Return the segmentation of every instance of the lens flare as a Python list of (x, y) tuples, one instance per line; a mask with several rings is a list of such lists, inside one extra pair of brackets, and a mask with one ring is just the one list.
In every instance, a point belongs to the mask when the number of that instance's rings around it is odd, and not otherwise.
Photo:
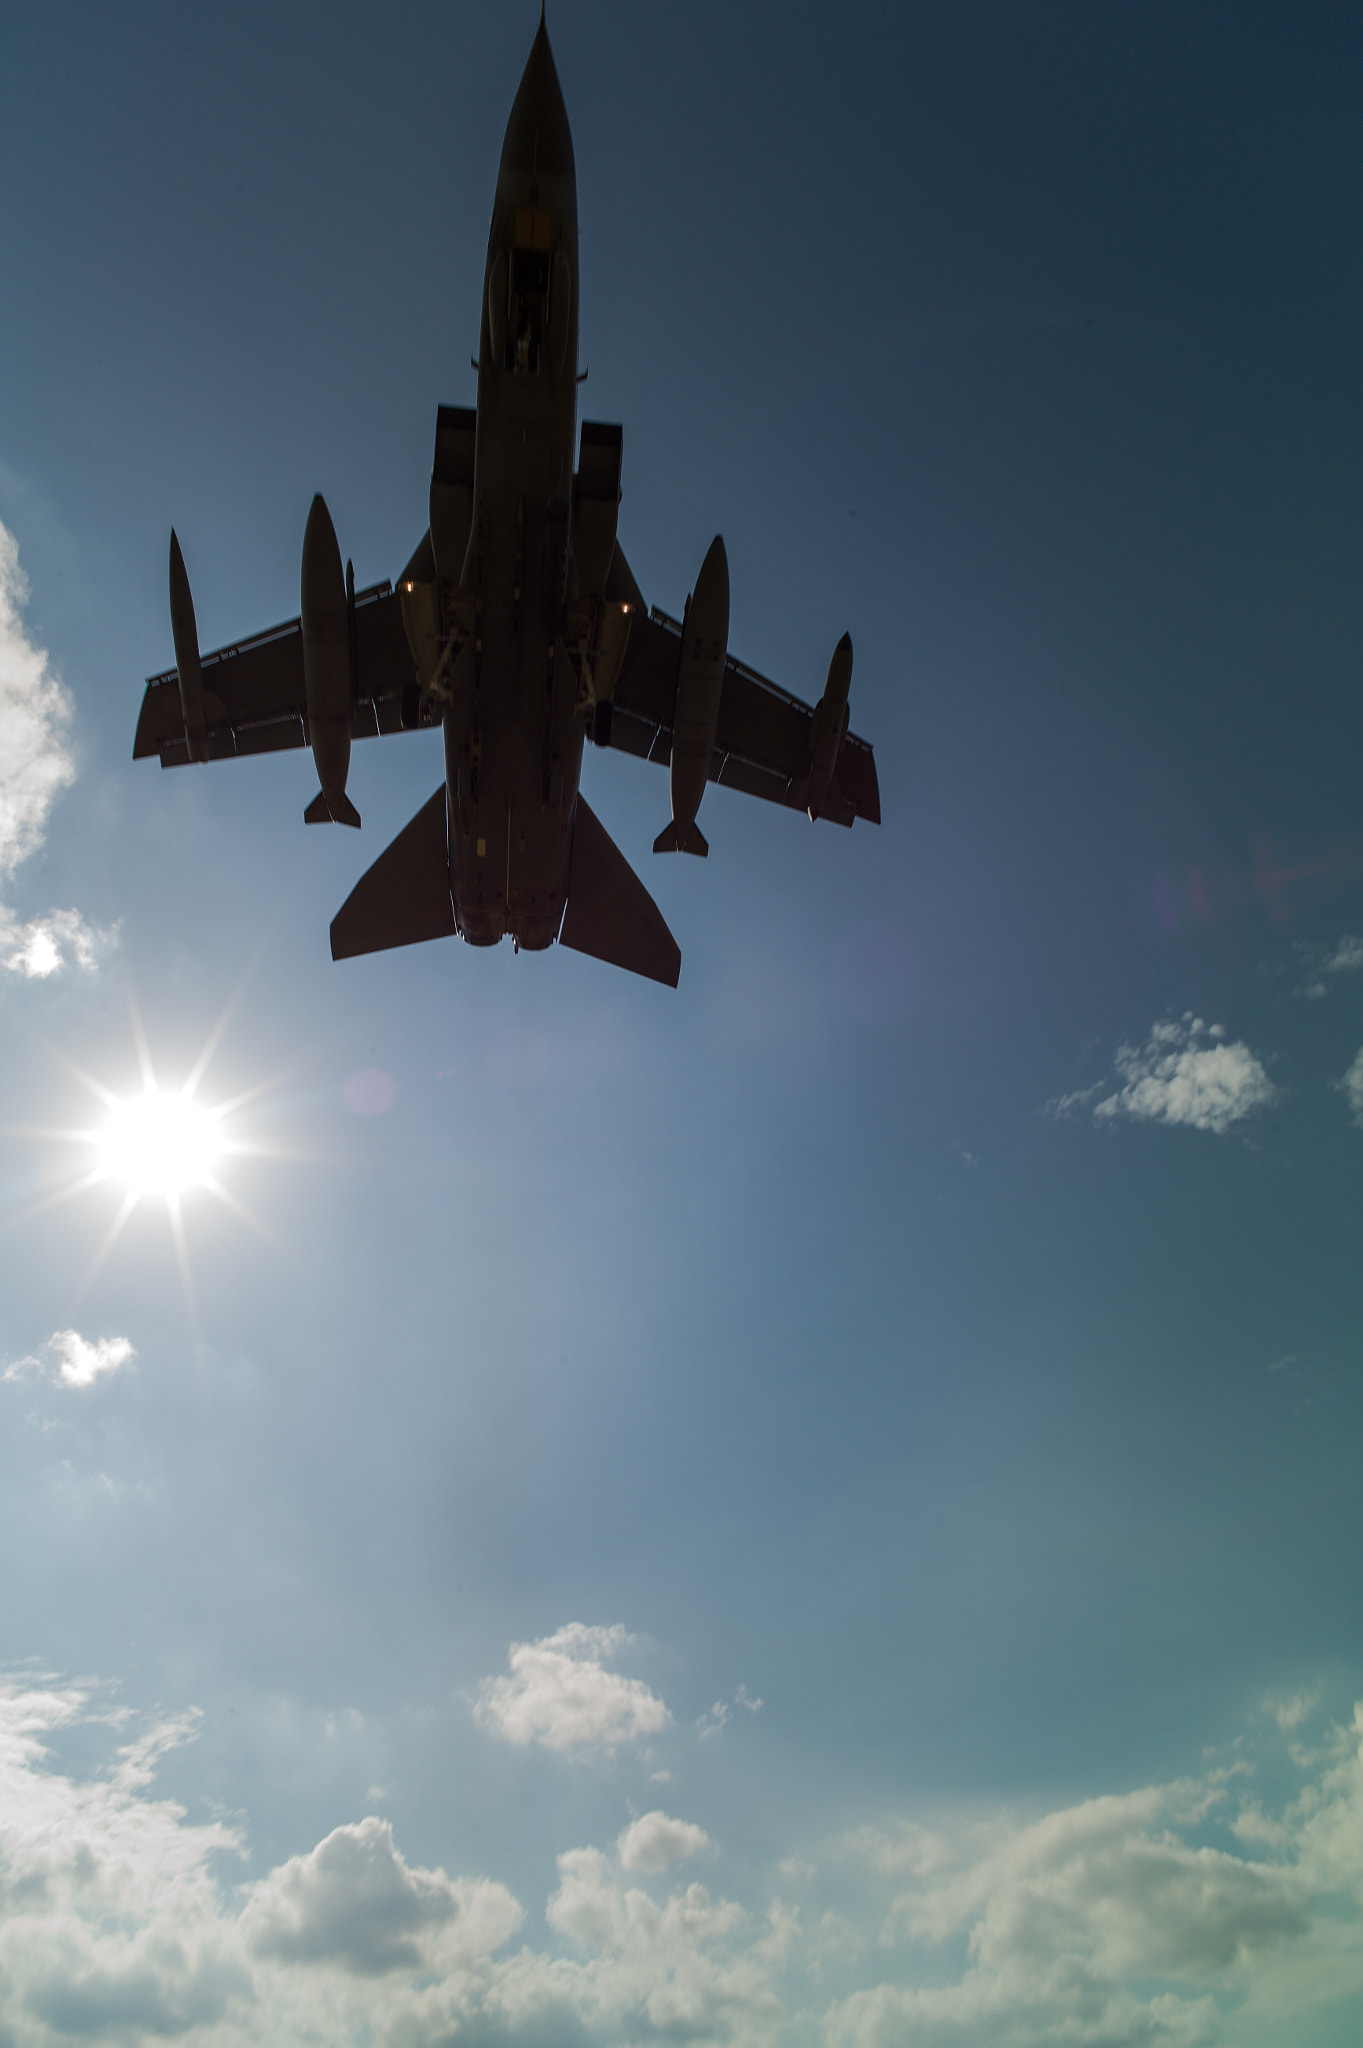
[(123, 1184), (131, 1196), (156, 1195), (175, 1200), (190, 1189), (207, 1185), (224, 1147), (217, 1116), (184, 1094), (165, 1094), (152, 1084), (138, 1097), (118, 1103), (97, 1139), (100, 1175)]

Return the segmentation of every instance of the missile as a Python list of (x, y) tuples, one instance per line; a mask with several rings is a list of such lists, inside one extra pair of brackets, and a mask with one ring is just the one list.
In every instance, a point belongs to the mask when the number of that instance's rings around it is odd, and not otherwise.
[(705, 857), (709, 846), (694, 822), (706, 787), (716, 730), (726, 662), (729, 613), (729, 583), (726, 553), (721, 535), (715, 537), (706, 555), (684, 618), (674, 718), (670, 773), (671, 822), (654, 842), (654, 853), (681, 850)]
[(183, 716), (191, 762), (207, 761), (204, 698), (195, 612), (185, 565), (176, 533), (172, 528), (169, 562), (169, 585), (172, 631)]
[(303, 815), (308, 823), (332, 821), (360, 827), (360, 815), (345, 793), (351, 749), (351, 681), (347, 603), (338, 542), (324, 499), (317, 493), (312, 503), (304, 535), (301, 577), (301, 599), (304, 678), (310, 740), (321, 788)]
[(807, 809), (811, 821), (817, 820), (827, 797), (841, 745), (849, 723), (848, 700), (853, 660), (852, 640), (849, 633), (844, 633), (831, 658), (823, 695), (815, 708), (811, 734), (811, 767), (808, 780)]

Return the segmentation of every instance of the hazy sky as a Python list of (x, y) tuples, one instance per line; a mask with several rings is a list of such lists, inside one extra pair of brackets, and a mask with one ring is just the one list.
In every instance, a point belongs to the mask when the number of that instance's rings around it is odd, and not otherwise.
[[(0, 17), (0, 2034), (4, 2048), (178, 2040), (197, 2048), (526, 2048), (666, 2040), (820, 2048), (1351, 2047), (1363, 2032), (1363, 1577), (1359, 1278), (1363, 1188), (1363, 267), (1363, 22), (1347, 7), (550, 5), (580, 179), (583, 413), (625, 425), (621, 537), (647, 597), (677, 613), (716, 530), (729, 551), (734, 652), (810, 699), (844, 627), (854, 634), (853, 724), (875, 743), (885, 824), (846, 832), (712, 789), (702, 811), (709, 861), (654, 860), (666, 773), (588, 749), (584, 792), (657, 897), (684, 954), (675, 994), (578, 956), (433, 946), (332, 965), (326, 926), (358, 876), (441, 779), (434, 733), (357, 746), (350, 780), (364, 835), (302, 827), (317, 776), (305, 754), (165, 774), (130, 755), (143, 678), (171, 664), (166, 547), (180, 532), (205, 649), (295, 614), (306, 509), (321, 488), (361, 584), (397, 574), (423, 530), (437, 403), (471, 404), (483, 251), (502, 130), (536, 22), (526, 5), (8, 6)], [(138, 1093), (137, 1018), (160, 1081), (227, 1105), (221, 1188), (185, 1197), (182, 1252), (159, 1199), (120, 1216), (119, 1185), (83, 1186), (112, 1100)]]

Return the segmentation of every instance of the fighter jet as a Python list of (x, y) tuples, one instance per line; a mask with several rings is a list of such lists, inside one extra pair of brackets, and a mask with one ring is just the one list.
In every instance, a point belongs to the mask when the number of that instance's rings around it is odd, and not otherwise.
[(133, 758), (159, 756), (163, 768), (310, 745), (321, 785), (304, 820), (360, 826), (347, 786), (352, 740), (441, 725), (445, 780), (354, 888), (330, 927), (334, 959), (456, 935), (473, 945), (567, 946), (675, 988), (681, 953), (658, 908), (579, 791), (585, 741), (669, 766), (671, 812), (653, 851), (708, 854), (697, 816), (708, 780), (844, 825), (880, 818), (873, 748), (847, 729), (853, 646), (846, 634), (833, 651), (822, 698), (811, 708), (728, 653), (729, 579), (723, 539), (713, 539), (679, 621), (644, 601), (617, 537), (623, 432), (619, 425), (585, 421), (577, 438), (579, 283), (575, 167), (570, 128), (542, 16), (505, 130), (483, 280), (476, 408), (438, 407), (427, 531), (398, 579), (357, 590), (322, 496), (314, 497), (302, 544), (301, 617), (202, 656), (182, 550), (171, 532), (169, 597), (176, 666), (146, 683)]

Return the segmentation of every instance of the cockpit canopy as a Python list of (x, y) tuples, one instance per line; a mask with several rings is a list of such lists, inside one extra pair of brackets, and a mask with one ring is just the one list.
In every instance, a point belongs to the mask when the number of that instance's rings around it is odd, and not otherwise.
[(509, 297), (503, 368), (519, 375), (537, 375), (541, 366), (544, 336), (550, 317), (551, 268), (550, 251), (550, 214), (544, 209), (521, 208), (516, 211), (509, 283)]
[(568, 338), (572, 282), (568, 256), (562, 247), (551, 254), (551, 216), (547, 210), (528, 207), (515, 210), (510, 264), (499, 250), (489, 278), (489, 322), (494, 358), (502, 371), (519, 376), (537, 376), (547, 366), (556, 386), (562, 375)]

